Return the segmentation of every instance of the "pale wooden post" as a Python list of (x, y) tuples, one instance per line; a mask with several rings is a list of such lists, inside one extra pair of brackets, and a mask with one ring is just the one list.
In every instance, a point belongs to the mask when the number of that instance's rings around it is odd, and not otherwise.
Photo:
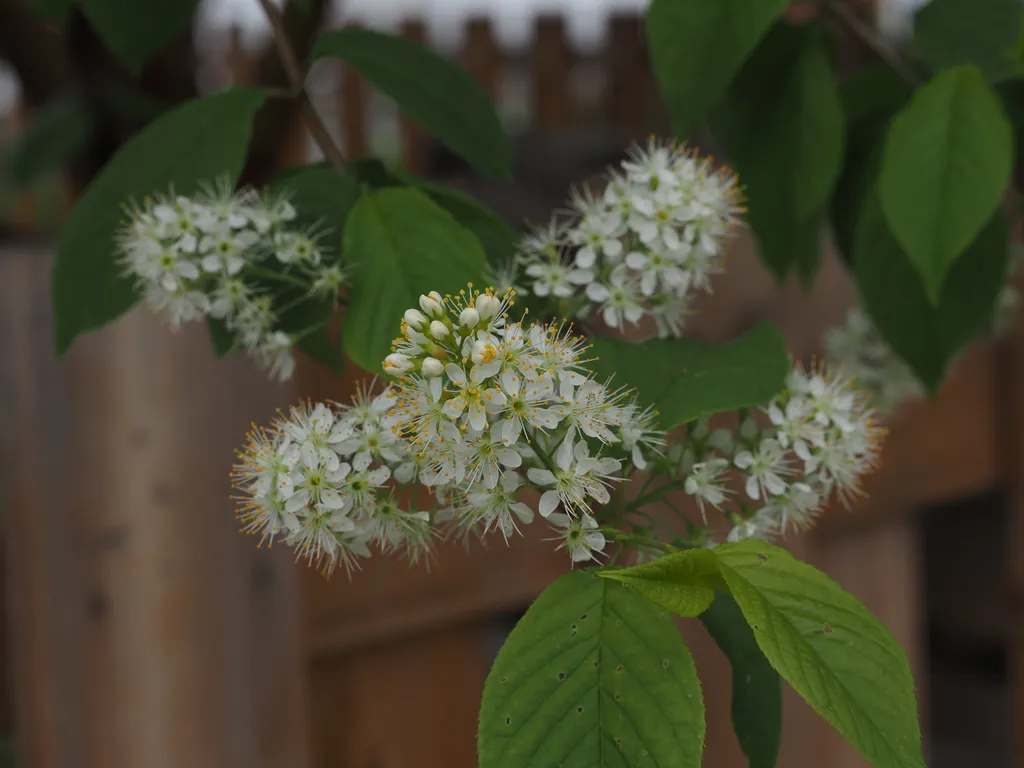
[(0, 254), (0, 333), (3, 465), (18, 735), (22, 764), (42, 768), (245, 766), (249, 768), (300, 768), (307, 764), (308, 742), (293, 568), (287, 552), (258, 550), (255, 541), (239, 534), (229, 498), (228, 472), (249, 420), (264, 422), (292, 395), (289, 388), (273, 386), (242, 360), (214, 361), (202, 325), (174, 336), (145, 309), (136, 310), (110, 327), (79, 339), (65, 359), (56, 360), (51, 350), (50, 255), (40, 248), (10, 247)]

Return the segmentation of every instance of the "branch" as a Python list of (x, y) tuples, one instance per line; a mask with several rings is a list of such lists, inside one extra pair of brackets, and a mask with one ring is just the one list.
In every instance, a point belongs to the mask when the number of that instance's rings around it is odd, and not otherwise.
[(916, 88), (923, 83), (915, 72), (910, 68), (897, 50), (875, 29), (858, 16), (855, 11), (841, 1), (825, 3), (826, 10), (872, 51), (909, 85)]
[(332, 138), (326, 126), (316, 111), (304, 88), (305, 74), (288, 34), (284, 19), (271, 0), (258, 0), (270, 24), (276, 47), (289, 84), (298, 102), (301, 115), (315, 142), (333, 167), (338, 170), (343, 169), (346, 161), (343, 154)]

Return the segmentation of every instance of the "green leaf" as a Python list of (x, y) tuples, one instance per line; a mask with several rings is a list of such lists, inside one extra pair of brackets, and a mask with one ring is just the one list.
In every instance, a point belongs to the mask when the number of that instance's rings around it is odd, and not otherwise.
[(765, 542), (750, 540), (715, 547), (721, 574), (751, 629), (762, 652), (779, 674), (875, 768), (923, 768), (914, 683), (905, 654), (891, 634), (865, 606), (821, 572), (793, 558), (788, 552)]
[(719, 582), (717, 557), (708, 549), (692, 549), (674, 556), (667, 556), (633, 567), (601, 572), (603, 577), (619, 581), (636, 589), (652, 602), (681, 617), (696, 617), (708, 609), (715, 597), (715, 587)]
[(941, 291), (939, 303), (934, 307), (926, 295), (914, 267), (889, 230), (875, 194), (868, 202), (858, 227), (854, 263), (856, 280), (862, 303), (885, 340), (910, 366), (932, 393), (936, 391), (951, 361), (978, 336), (989, 329), (997, 297), (1005, 281), (1009, 252), (1007, 223), (998, 211), (954, 265)]
[(363, 195), (350, 213), (344, 236), (344, 253), (353, 270), (351, 300), (347, 310), (343, 332), (344, 349), (352, 361), (367, 371), (378, 371), (385, 356), (390, 352), (391, 342), (399, 333), (403, 312), (417, 305), (419, 295), (434, 290), (443, 293), (456, 293), (470, 282), (479, 283), (486, 264), (486, 258), (477, 238), (422, 192), (406, 188), (386, 188)]
[(102, 41), (131, 74), (137, 75), (151, 58), (162, 51), (187, 30), (199, 0), (161, 0), (157, 2), (141, 2), (137, 0), (76, 0), (79, 6)]
[(999, 63), (1006, 53), (1014, 49), (1020, 32), (1023, 6), (1020, 0), (932, 0), (915, 15), (913, 48), (915, 53), (936, 70), (963, 64), (976, 64), (983, 67)]
[(847, 120), (847, 138), (845, 159), (842, 172), (833, 194), (830, 210), (830, 217), (835, 241), (841, 255), (848, 265), (853, 265), (855, 237), (858, 222), (868, 197), (874, 194), (881, 168), (884, 142), (892, 116), (910, 100), (913, 90), (886, 65), (877, 64), (866, 67), (841, 87), (840, 94)]
[(747, 333), (724, 346), (716, 346), (689, 340), (653, 340), (640, 344), (597, 336), (592, 341), (597, 360), (592, 363), (591, 368), (601, 376), (615, 377), (615, 383), (635, 387), (641, 403), (659, 408), (662, 427), (669, 429), (705, 415), (758, 405), (772, 398), (784, 385), (790, 364), (786, 346), (778, 330), (770, 323), (762, 321)]
[(6, 170), (17, 189), (25, 190), (45, 175), (58, 169), (73, 159), (88, 146), (95, 132), (97, 123), (96, 118), (86, 99), (79, 92), (69, 92), (52, 100), (39, 110), (25, 129), (17, 137), (5, 157)]
[(77, 335), (116, 319), (137, 301), (131, 280), (124, 277), (114, 257), (114, 238), (123, 220), (123, 206), (157, 192), (167, 192), (172, 185), (180, 194), (192, 194), (202, 185), (223, 177), (233, 182), (242, 168), (251, 132), (252, 116), (266, 98), (263, 91), (250, 88), (234, 88), (187, 103), (164, 115), (124, 145), (89, 185), (62, 230), (53, 276), (55, 344), (58, 353), (64, 353)]
[(216, 359), (223, 358), (234, 350), (235, 341), (234, 336), (227, 326), (223, 319), (208, 317), (206, 319), (208, 333), (210, 338), (212, 350)]
[(646, 16), (646, 30), (652, 63), (662, 96), (668, 106), (676, 136), (684, 140), (724, 95), (731, 81), (763, 37), (789, 4), (787, 0), (652, 0)]
[(995, 93), (985, 82), (978, 68), (967, 66), (945, 71), (917, 92), (909, 106), (892, 122), (885, 148), (880, 183), (881, 204), (889, 226), (923, 280), (927, 296), (936, 305), (950, 269), (999, 207), (1011, 175), (1014, 153), (1013, 131)]
[(749, 221), (759, 240), (762, 258), (780, 280), (794, 266), (807, 283), (815, 274), (820, 254), (820, 229), (824, 211), (840, 173), (843, 158), (844, 124), (842, 108), (822, 35), (780, 24), (764, 41), (735, 80), (716, 122), (748, 197)]
[(463, 226), (475, 235), (483, 247), (491, 266), (499, 267), (508, 263), (514, 256), (519, 236), (495, 211), (473, 198), (457, 190), (428, 182), (404, 171), (395, 172), (397, 178), (427, 194), (432, 200), (447, 211)]
[(62, 27), (66, 24), (72, 9), (73, 0), (25, 0), (25, 4), (34, 11), (48, 20)]
[(762, 653), (753, 634), (736, 602), (730, 594), (720, 590), (709, 608), (699, 618), (713, 639), (729, 660), (732, 668), (732, 695), (731, 710), (733, 727), (750, 768), (774, 768), (777, 762), (782, 726), (782, 688), (780, 678)]
[(501, 178), (511, 177), (511, 145), (489, 96), (470, 74), (450, 60), (435, 53), (420, 43), (409, 39), (363, 29), (350, 28), (327, 33), (319, 38), (313, 46), (312, 59), (331, 57), (344, 60), (428, 132), (484, 174)]
[(478, 736), (480, 768), (689, 768), (700, 765), (705, 729), (703, 699), (692, 660), (670, 616), (631, 590), (586, 570), (564, 575), (544, 591), (519, 622), (499, 654), (485, 684)]

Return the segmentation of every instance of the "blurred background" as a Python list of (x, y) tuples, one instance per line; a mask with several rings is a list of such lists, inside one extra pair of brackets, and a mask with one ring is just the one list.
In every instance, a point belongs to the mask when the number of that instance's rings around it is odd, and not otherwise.
[[(340, 378), (303, 362), (295, 382), (276, 386), (241, 359), (214, 360), (203, 328), (172, 334), (143, 309), (78, 341), (63, 360), (52, 355), (48, 276), (57, 232), (76, 195), (113, 151), (152, 115), (183, 99), (230, 83), (283, 82), (256, 0), (206, 0), (189, 39), (181, 40), (133, 82), (116, 67), (80, 18), (63, 33), (34, 17), (20, 0), (0, 0), (0, 153), (29, 141), (41, 149), (0, 165), (0, 468), (4, 544), (0, 725), (11, 765), (53, 768), (458, 768), (474, 766), (476, 715), (483, 679), (498, 647), (522, 610), (568, 564), (539, 530), (507, 547), (446, 548), (429, 571), (377, 557), (351, 578), (325, 578), (237, 533), (227, 472), (249, 422), (263, 423), (299, 396), (345, 399), (361, 374), (353, 369)], [(849, 511), (837, 507), (812, 533), (786, 542), (868, 603), (909, 652), (917, 678), (930, 767), (1024, 766), (1024, 637), (1020, 622), (1024, 567), (1024, 341), (1016, 335), (975, 348), (960, 361), (935, 402), (910, 402), (894, 415), (881, 469), (869, 482), (870, 495)], [(416, 37), (456, 58), (491, 92), (516, 142), (515, 182), (482, 182), (340, 64), (320, 63), (310, 75), (311, 96), (350, 159), (373, 153), (402, 161), (413, 171), (481, 197), (514, 224), (545, 220), (574, 183), (600, 172), (633, 140), (669, 131), (645, 57), (641, 0), (310, 0), (304, 13), (286, 13), (300, 49), (323, 27), (359, 23)], [(693, 336), (726, 341), (765, 317), (782, 327), (795, 357), (810, 360), (825, 329), (841, 322), (855, 295), (839, 259), (828, 257), (812, 289), (772, 283), (746, 234), (739, 236), (726, 273), (693, 321)], [(729, 725), (729, 666), (696, 621), (681, 625), (698, 663), (709, 711), (705, 765), (715, 768), (746, 766)], [(781, 767), (861, 766), (853, 751), (788, 690)], [(263, 111), (244, 181), (259, 185), (282, 167), (316, 158), (314, 147), (290, 110)], [(896, 42), (906, 34), (914, 3), (881, 1), (867, 13)], [(844, 53), (852, 62), (865, 55), (852, 44)]]

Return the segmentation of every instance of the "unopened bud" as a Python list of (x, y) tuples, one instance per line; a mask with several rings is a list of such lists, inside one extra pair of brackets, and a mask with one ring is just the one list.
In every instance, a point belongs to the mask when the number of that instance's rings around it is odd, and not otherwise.
[(419, 310), (413, 309), (409, 309), (404, 314), (404, 319), (408, 326), (417, 331), (420, 331), (427, 322), (427, 318)]
[(438, 376), (443, 372), (444, 368), (443, 364), (437, 358), (429, 357), (422, 361), (421, 372), (424, 377), (432, 378)]
[(420, 307), (427, 316), (434, 317), (442, 316), (443, 312), (440, 295), (435, 291), (428, 294), (420, 296), (419, 301)]
[(440, 341), (446, 338), (450, 332), (447, 326), (443, 323), (437, 320), (435, 320), (430, 323), (429, 330), (430, 335), (435, 339)]
[(406, 355), (399, 353), (392, 353), (386, 357), (383, 363), (383, 368), (386, 373), (393, 374), (401, 374), (409, 371), (414, 367), (413, 363)]
[(475, 306), (480, 318), (484, 320), (488, 320), (494, 317), (497, 313), (500, 307), (500, 301), (495, 297), (488, 294), (482, 294), (476, 298)]
[(478, 311), (472, 307), (468, 307), (462, 311), (459, 317), (460, 326), (469, 329), (475, 328), (480, 322), (480, 315)]

